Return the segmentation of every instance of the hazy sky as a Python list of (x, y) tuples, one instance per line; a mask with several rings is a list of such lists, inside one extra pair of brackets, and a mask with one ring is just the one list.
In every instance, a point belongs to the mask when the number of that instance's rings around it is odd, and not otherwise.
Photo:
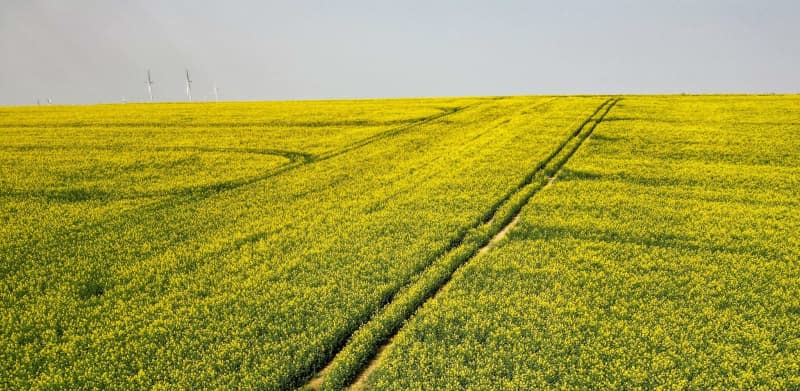
[(191, 69), (195, 99), (209, 99), (215, 82), (224, 100), (261, 100), (321, 98), (529, 94), (731, 92), (800, 92), (800, 1), (731, 1), (711, 0), (681, 1), (408, 1), (244, 1), (0, 0), (0, 104), (30, 104), (51, 97), (55, 103), (119, 102), (123, 98), (142, 101), (147, 95), (143, 81), (148, 67), (152, 70), (156, 100), (184, 100), (183, 69)]

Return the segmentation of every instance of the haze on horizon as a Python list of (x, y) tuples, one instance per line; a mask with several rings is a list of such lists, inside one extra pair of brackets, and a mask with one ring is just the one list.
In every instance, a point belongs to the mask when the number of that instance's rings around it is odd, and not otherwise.
[(212, 100), (212, 85), (218, 85), (222, 101), (425, 96), (628, 93), (800, 93), (800, 1), (677, 1), (466, 1), (294, 1), (180, 2), (103, 0), (2, 0), (0, 7), (0, 105), (26, 105), (51, 97), (54, 103), (97, 103), (146, 100), (145, 71), (152, 69), (156, 101), (184, 101), (183, 68), (191, 70), (195, 100)]

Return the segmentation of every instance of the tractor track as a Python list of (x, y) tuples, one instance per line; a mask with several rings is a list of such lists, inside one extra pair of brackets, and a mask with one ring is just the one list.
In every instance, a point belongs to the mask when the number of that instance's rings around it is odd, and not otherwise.
[[(484, 100), (468, 105), (444, 109), (440, 112), (432, 115), (416, 119), (404, 124), (370, 136), (344, 146), (318, 155), (297, 151), (262, 148), (220, 148), (193, 146), (181, 147), (166, 146), (146, 148), (133, 148), (133, 150), (164, 151), (183, 151), (248, 153), (279, 156), (288, 159), (288, 162), (268, 170), (258, 175), (203, 185), (197, 186), (190, 186), (175, 190), (150, 192), (144, 192), (126, 195), (121, 195), (105, 192), (94, 192), (89, 199), (112, 200), (121, 200), (167, 196), (187, 196), (193, 200), (205, 198), (223, 192), (259, 182), (310, 164), (330, 159), (381, 140), (403, 133), (417, 126), (437, 120), (480, 105), (492, 100)], [(48, 191), (30, 192), (24, 192), (5, 191), (0, 196), (26, 197), (37, 196), (58, 200), (61, 196), (55, 192), (52, 196)], [(0, 150), (21, 150), (45, 149), (52, 150), (71, 148), (79, 148), (79, 146), (52, 146), (22, 145), (1, 147)], [(113, 147), (88, 147), (97, 150), (117, 150)]]
[[(141, 195), (137, 197), (121, 197), (108, 194), (100, 194), (100, 200), (152, 199), (152, 201), (114, 216), (96, 221), (79, 221), (68, 228), (55, 233), (49, 239), (39, 244), (60, 243), (69, 238), (77, 236), (87, 236), (87, 232), (96, 231), (106, 231), (105, 227), (147, 221), (144, 216), (158, 215), (175, 206), (198, 202), (218, 194), (262, 181), (291, 171), (299, 168), (336, 157), (371, 144), (375, 142), (401, 134), (418, 126), (444, 118), (448, 116), (478, 107), (489, 102), (503, 99), (506, 97), (496, 97), (478, 101), (467, 105), (444, 109), (440, 112), (387, 130), (347, 145), (319, 155), (313, 155), (302, 152), (271, 149), (229, 150), (233, 152), (246, 152), (278, 155), (288, 158), (289, 162), (269, 170), (259, 175), (206, 185), (189, 187), (173, 191)], [(15, 247), (25, 247), (19, 249), (21, 253), (27, 253), (34, 250), (27, 244), (0, 246), (4, 250), (11, 251)], [(12, 191), (5, 191), (0, 196), (43, 196), (48, 199), (52, 199), (49, 194), (18, 194)], [(36, 149), (38, 146), (24, 145), (22, 146), (9, 146), (2, 149)], [(202, 151), (203, 147), (187, 147), (187, 149)], [(173, 147), (154, 147), (158, 149), (167, 150)]]
[(342, 389), (349, 386), (353, 389), (364, 389), (368, 375), (377, 368), (391, 346), (392, 340), (406, 322), (426, 302), (435, 296), (449, 281), (455, 271), (476, 257), (485, 253), (502, 241), (519, 220), (521, 208), (539, 191), (552, 182), (560, 170), (616, 104), (619, 98), (609, 98), (598, 107), (545, 159), (530, 172), (517, 187), (508, 193), (493, 206), (480, 223), (465, 231), (443, 254), (414, 276), (411, 282), (402, 288), (380, 308), (359, 328), (351, 333), (342, 347), (335, 353), (322, 370), (318, 371), (303, 387), (310, 389)]

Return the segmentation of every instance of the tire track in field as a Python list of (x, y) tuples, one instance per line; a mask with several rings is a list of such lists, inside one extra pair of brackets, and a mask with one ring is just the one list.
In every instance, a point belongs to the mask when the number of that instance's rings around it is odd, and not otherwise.
[[(107, 201), (114, 200), (127, 200), (188, 194), (239, 185), (243, 182), (260, 176), (231, 179), (213, 183), (172, 189), (133, 192), (128, 194), (122, 194), (96, 189), (87, 189), (79, 188), (65, 190), (61, 189), (21, 190), (0, 190), (0, 196), (19, 197), (23, 198), (42, 197), (55, 201), (74, 202), (78, 201), (99, 200)], [(166, 152), (177, 151), (212, 153), (250, 154), (281, 157), (288, 160), (270, 170), (270, 172), (292, 164), (310, 161), (314, 156), (304, 152), (289, 150), (262, 148), (207, 147), (203, 146), (164, 146), (127, 148), (123, 147), (78, 145), (52, 146), (41, 145), (22, 145), (18, 146), (0, 146), (0, 151), (30, 151), (34, 150), (51, 151), (71, 149), (80, 151), (85, 150), (107, 151), (111, 152), (120, 151)], [(70, 199), (70, 190), (78, 193), (76, 199)]]
[[(0, 196), (27, 197), (43, 197), (56, 201), (119, 200), (126, 200), (167, 196), (188, 196), (190, 202), (209, 197), (216, 194), (262, 181), (309, 164), (329, 159), (389, 137), (400, 134), (415, 127), (468, 109), (492, 100), (503, 99), (499, 97), (480, 101), (467, 105), (440, 109), (441, 112), (428, 116), (415, 119), (403, 124), (335, 149), (316, 155), (300, 151), (265, 148), (221, 148), (197, 146), (159, 146), (148, 148), (120, 148), (105, 146), (86, 146), (90, 149), (107, 151), (124, 150), (221, 152), (240, 153), (247, 153), (278, 156), (288, 159), (288, 162), (272, 168), (258, 175), (201, 185), (191, 186), (171, 190), (144, 192), (133, 194), (121, 195), (103, 191), (77, 189), (78, 196), (72, 199), (71, 194), (57, 191), (0, 191)], [(41, 150), (76, 149), (81, 147), (76, 145), (62, 146), (32, 145), (21, 145), (19, 146), (0, 146), (0, 150)]]
[[(85, 236), (91, 231), (99, 232), (108, 231), (107, 227), (124, 226), (131, 222), (148, 224), (148, 216), (164, 215), (166, 210), (199, 202), (220, 193), (262, 181), (291, 171), (295, 169), (339, 156), (383, 139), (398, 135), (421, 125), (435, 121), (457, 113), (465, 111), (495, 100), (503, 99), (506, 97), (496, 97), (477, 101), (467, 105), (443, 109), (438, 113), (409, 122), (319, 155), (312, 155), (303, 152), (261, 149), (265, 151), (273, 151), (290, 159), (291, 161), (267, 171), (260, 175), (220, 183), (184, 188), (173, 192), (134, 197), (140, 199), (155, 198), (150, 202), (117, 215), (95, 221), (78, 221), (66, 229), (59, 230), (39, 244), (50, 246), (57, 245), (70, 237)], [(0, 247), (3, 251), (10, 251), (18, 247), (21, 253), (29, 253), (34, 249), (26, 243)], [(6, 275), (0, 267), (0, 275)]]
[[(401, 134), (418, 126), (476, 107), (490, 100), (486, 100), (467, 105), (444, 109), (440, 113), (414, 120), (405, 124), (373, 135), (333, 150), (318, 155), (304, 154), (301, 159), (297, 159), (286, 164), (268, 171), (261, 175), (230, 182), (195, 188), (186, 190), (183, 194), (190, 195), (201, 194), (202, 199), (222, 192), (259, 182), (304, 166), (323, 161), (339, 156), (381, 140)], [(500, 97), (493, 100), (504, 99)]]
[(339, 156), (381, 140), (401, 134), (418, 126), (444, 118), (448, 116), (474, 108), (493, 100), (503, 99), (506, 97), (498, 97), (493, 99), (482, 100), (468, 105), (449, 108), (445, 108), (439, 113), (413, 120), (404, 124), (370, 136), (338, 148), (316, 155), (304, 153), (298, 155), (302, 158), (294, 159), (288, 163), (268, 171), (261, 175), (225, 183), (189, 189), (182, 193), (188, 195), (193, 195), (200, 193), (201, 199), (218, 193), (259, 182), (304, 166), (323, 161)]
[(426, 302), (435, 296), (449, 281), (455, 271), (476, 257), (487, 252), (502, 241), (519, 220), (520, 211), (529, 199), (554, 180), (560, 170), (616, 104), (619, 98), (608, 98), (544, 160), (527, 175), (519, 186), (510, 192), (493, 206), (483, 222), (466, 231), (443, 255), (415, 276), (414, 280), (403, 288), (358, 329), (353, 332), (345, 344), (334, 356), (328, 364), (303, 386), (308, 389), (341, 389), (349, 386), (356, 390), (365, 388), (368, 376), (380, 365), (394, 338), (408, 319)]

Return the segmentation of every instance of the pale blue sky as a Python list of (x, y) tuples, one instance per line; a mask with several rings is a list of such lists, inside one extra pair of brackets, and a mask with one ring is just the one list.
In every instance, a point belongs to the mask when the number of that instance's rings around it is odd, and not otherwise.
[(0, 0), (0, 104), (28, 104), (51, 96), (55, 103), (88, 103), (146, 99), (144, 79), (147, 68), (152, 70), (156, 100), (184, 100), (183, 69), (187, 66), (193, 74), (195, 99), (209, 99), (215, 82), (224, 100), (255, 100), (378, 97), (533, 94), (620, 93), (800, 92), (800, 1), (736, 1), (732, 0), (652, 1), (246, 1)]

